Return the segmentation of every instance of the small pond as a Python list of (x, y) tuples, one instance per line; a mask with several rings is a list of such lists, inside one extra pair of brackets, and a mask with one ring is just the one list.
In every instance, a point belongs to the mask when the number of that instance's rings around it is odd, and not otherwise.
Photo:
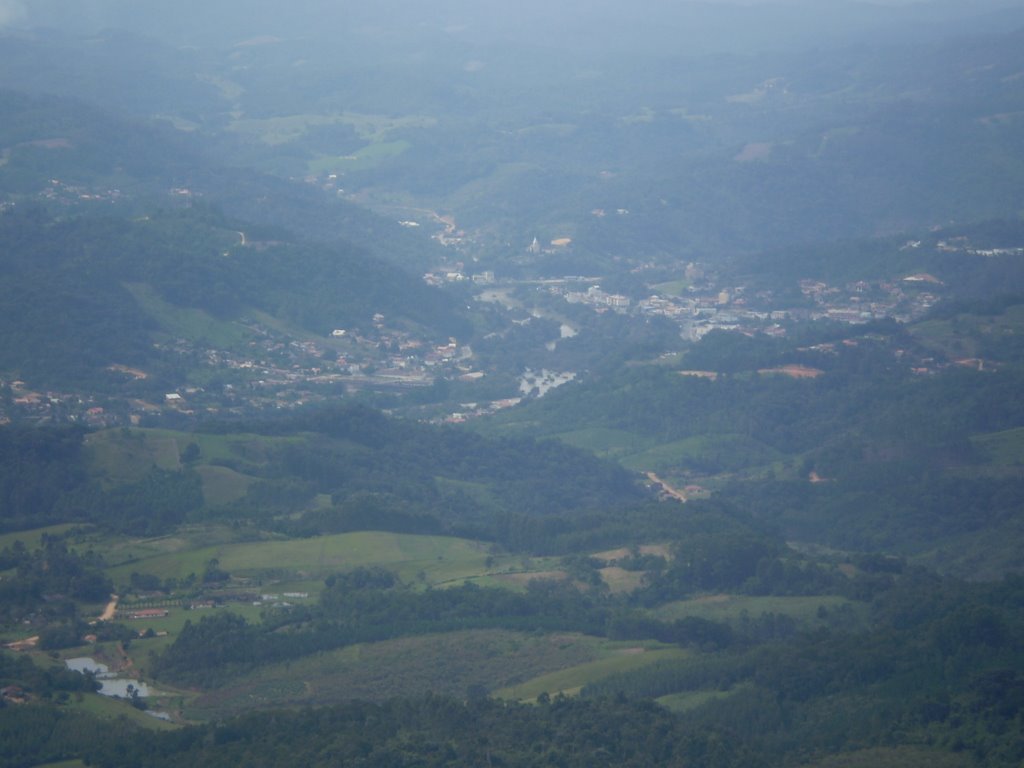
[(129, 686), (138, 693), (139, 697), (147, 697), (152, 694), (149, 686), (145, 683), (135, 679), (121, 677), (110, 671), (107, 665), (100, 663), (89, 657), (78, 657), (65, 660), (68, 669), (79, 672), (91, 671), (101, 685), (99, 692), (104, 695), (125, 698), (129, 698)]

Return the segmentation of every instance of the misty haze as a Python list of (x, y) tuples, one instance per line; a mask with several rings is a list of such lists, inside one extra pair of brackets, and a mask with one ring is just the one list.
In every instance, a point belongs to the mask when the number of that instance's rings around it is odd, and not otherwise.
[(238, 0), (0, 0), (0, 768), (48, 766), (876, 766), (1020, 766), (1024, 760), (1024, 7), (1020, 0), (593, 2)]

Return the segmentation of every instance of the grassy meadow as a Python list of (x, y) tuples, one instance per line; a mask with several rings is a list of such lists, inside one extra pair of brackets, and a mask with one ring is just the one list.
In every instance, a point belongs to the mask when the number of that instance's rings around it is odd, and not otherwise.
[(984, 451), (994, 465), (1002, 467), (1015, 467), (1024, 465), (1024, 427), (997, 432), (973, 436), (971, 440), (974, 445)]
[(1024, 304), (1009, 307), (1001, 313), (993, 316), (962, 314), (949, 319), (934, 319), (916, 323), (909, 330), (918, 342), (954, 360), (981, 357), (985, 348), (992, 348), (991, 342), (1004, 338), (1018, 337), (1024, 330)]
[(74, 524), (60, 524), (24, 531), (18, 531), (4, 534), (0, 534), (0, 550), (13, 546), (15, 542), (20, 541), (30, 550), (39, 549), (43, 535), (59, 536), (79, 527)]
[[(171, 471), (182, 469), (181, 453), (192, 442), (200, 449), (199, 459), (193, 467), (200, 476), (206, 506), (213, 509), (243, 498), (256, 477), (239, 470), (251, 469), (255, 473), (269, 461), (273, 448), (303, 440), (302, 436), (274, 437), (245, 434), (225, 435), (177, 432), (172, 430), (135, 428), (98, 431), (87, 436), (86, 443), (91, 471), (108, 487), (139, 481), (154, 467)], [(221, 465), (217, 462), (231, 462), (237, 469)]]
[[(126, 286), (138, 303), (159, 325), (162, 332), (171, 337), (202, 341), (221, 349), (232, 349), (237, 348), (252, 338), (252, 332), (237, 323), (218, 319), (201, 309), (182, 307), (170, 303), (162, 299), (150, 285), (138, 283)], [(229, 245), (237, 245), (240, 238), (232, 233), (235, 241)]]
[(741, 690), (744, 686), (739, 686), (728, 691), (714, 690), (704, 690), (686, 691), (659, 697), (655, 700), (661, 705), (675, 712), (686, 712), (697, 708), (709, 702), (722, 700)]
[(384, 566), (396, 572), (403, 581), (432, 585), (475, 576), (486, 571), (487, 545), (464, 539), (365, 531), (301, 539), (286, 539), (218, 544), (157, 555), (115, 567), (109, 571), (115, 582), (125, 581), (132, 571), (151, 573), (163, 579), (171, 577), (182, 579), (193, 573), (200, 574), (211, 559), (219, 559), (220, 567), (235, 576), (257, 578), (268, 575), (283, 579), (318, 580), (335, 572), (349, 570), (362, 566)]
[(71, 697), (70, 706), (76, 708), (103, 719), (114, 720), (124, 718), (141, 727), (151, 730), (161, 731), (172, 730), (179, 727), (173, 723), (154, 717), (133, 707), (126, 701), (116, 698), (97, 694), (83, 694), (80, 701), (75, 696)]
[(543, 693), (575, 695), (586, 685), (614, 674), (626, 673), (657, 662), (680, 659), (689, 656), (690, 652), (675, 646), (664, 645), (652, 642), (624, 642), (602, 641), (595, 648), (599, 658), (535, 677), (521, 683), (496, 690), (493, 694), (499, 698), (521, 701), (533, 701)]
[(370, 170), (387, 160), (401, 155), (413, 146), (407, 140), (371, 143), (350, 155), (342, 156), (322, 155), (310, 161), (307, 167), (311, 173), (318, 174), (333, 172), (350, 172)]
[(618, 460), (634, 456), (657, 446), (657, 440), (623, 430), (600, 427), (594, 427), (555, 435), (559, 440), (575, 447), (590, 451), (603, 458)]

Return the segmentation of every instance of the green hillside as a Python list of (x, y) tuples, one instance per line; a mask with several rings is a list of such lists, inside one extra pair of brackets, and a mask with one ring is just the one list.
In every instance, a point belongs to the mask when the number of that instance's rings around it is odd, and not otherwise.
[[(0, 452), (10, 460), (0, 478), (0, 488), (6, 501), (0, 522), (8, 531), (67, 521), (95, 523), (117, 533), (165, 534), (186, 521), (229, 520), (240, 526), (298, 536), (368, 530), (472, 536), (501, 542), (514, 549), (562, 551), (589, 537), (617, 544), (613, 510), (643, 503), (648, 498), (629, 473), (584, 452), (553, 441), (486, 439), (473, 433), (397, 420), (360, 406), (307, 409), (270, 420), (213, 424), (197, 432), (117, 429), (86, 434), (83, 430), (0, 427)], [(671, 524), (669, 514), (652, 514), (653, 530)], [(480, 506), (481, 493), (490, 503)]]
[(11, 376), (71, 388), (72, 382), (86, 382), (99, 389), (123, 378), (109, 372), (111, 366), (140, 368), (153, 375), (136, 382), (141, 390), (173, 389), (197, 364), (179, 351), (154, 349), (154, 341), (170, 348), (177, 339), (191, 346), (245, 354), (260, 332), (263, 316), (300, 338), (326, 339), (334, 328), (372, 329), (374, 314), (385, 314), (395, 324), (443, 339), (466, 328), (465, 322), (439, 293), (351, 245), (315, 246), (283, 242), (241, 245), (240, 224), (207, 210), (193, 209), (132, 220), (124, 218), (51, 219), (32, 212), (0, 215), (0, 235), (9, 245), (4, 257), (11, 279), (4, 285), (0, 367)]
[[(654, 473), (678, 494), (688, 486), (711, 490), (764, 522), (779, 526), (787, 538), (855, 550), (882, 550), (916, 555), (961, 572), (992, 573), (980, 553), (987, 550), (994, 564), (1019, 563), (1015, 545), (1021, 484), (1013, 426), (1023, 423), (1021, 373), (1014, 322), (1019, 305), (1003, 302), (965, 303), (961, 312), (944, 309), (907, 329), (892, 324), (870, 329), (833, 330), (787, 341), (749, 339), (738, 334), (711, 333), (674, 365), (638, 366), (599, 377), (570, 391), (560, 391), (479, 425), (486, 434), (547, 434), (600, 453), (633, 470)], [(785, 364), (801, 364), (822, 372), (815, 379), (765, 375), (757, 371)], [(679, 375), (679, 369), (721, 371), (717, 380)], [(961, 358), (984, 348), (985, 365), (964, 365)]]

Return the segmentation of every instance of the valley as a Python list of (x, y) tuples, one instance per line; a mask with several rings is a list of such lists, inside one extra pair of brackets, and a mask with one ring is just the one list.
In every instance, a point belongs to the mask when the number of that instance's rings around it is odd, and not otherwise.
[(1021, 130), (1024, 9), (1017, 0), (664, 4), (441, 3), (203, 2), (40, 1), (0, 4), (0, 647), (0, 768), (216, 766), (784, 766), (1018, 766), (1024, 758), (1024, 173)]

